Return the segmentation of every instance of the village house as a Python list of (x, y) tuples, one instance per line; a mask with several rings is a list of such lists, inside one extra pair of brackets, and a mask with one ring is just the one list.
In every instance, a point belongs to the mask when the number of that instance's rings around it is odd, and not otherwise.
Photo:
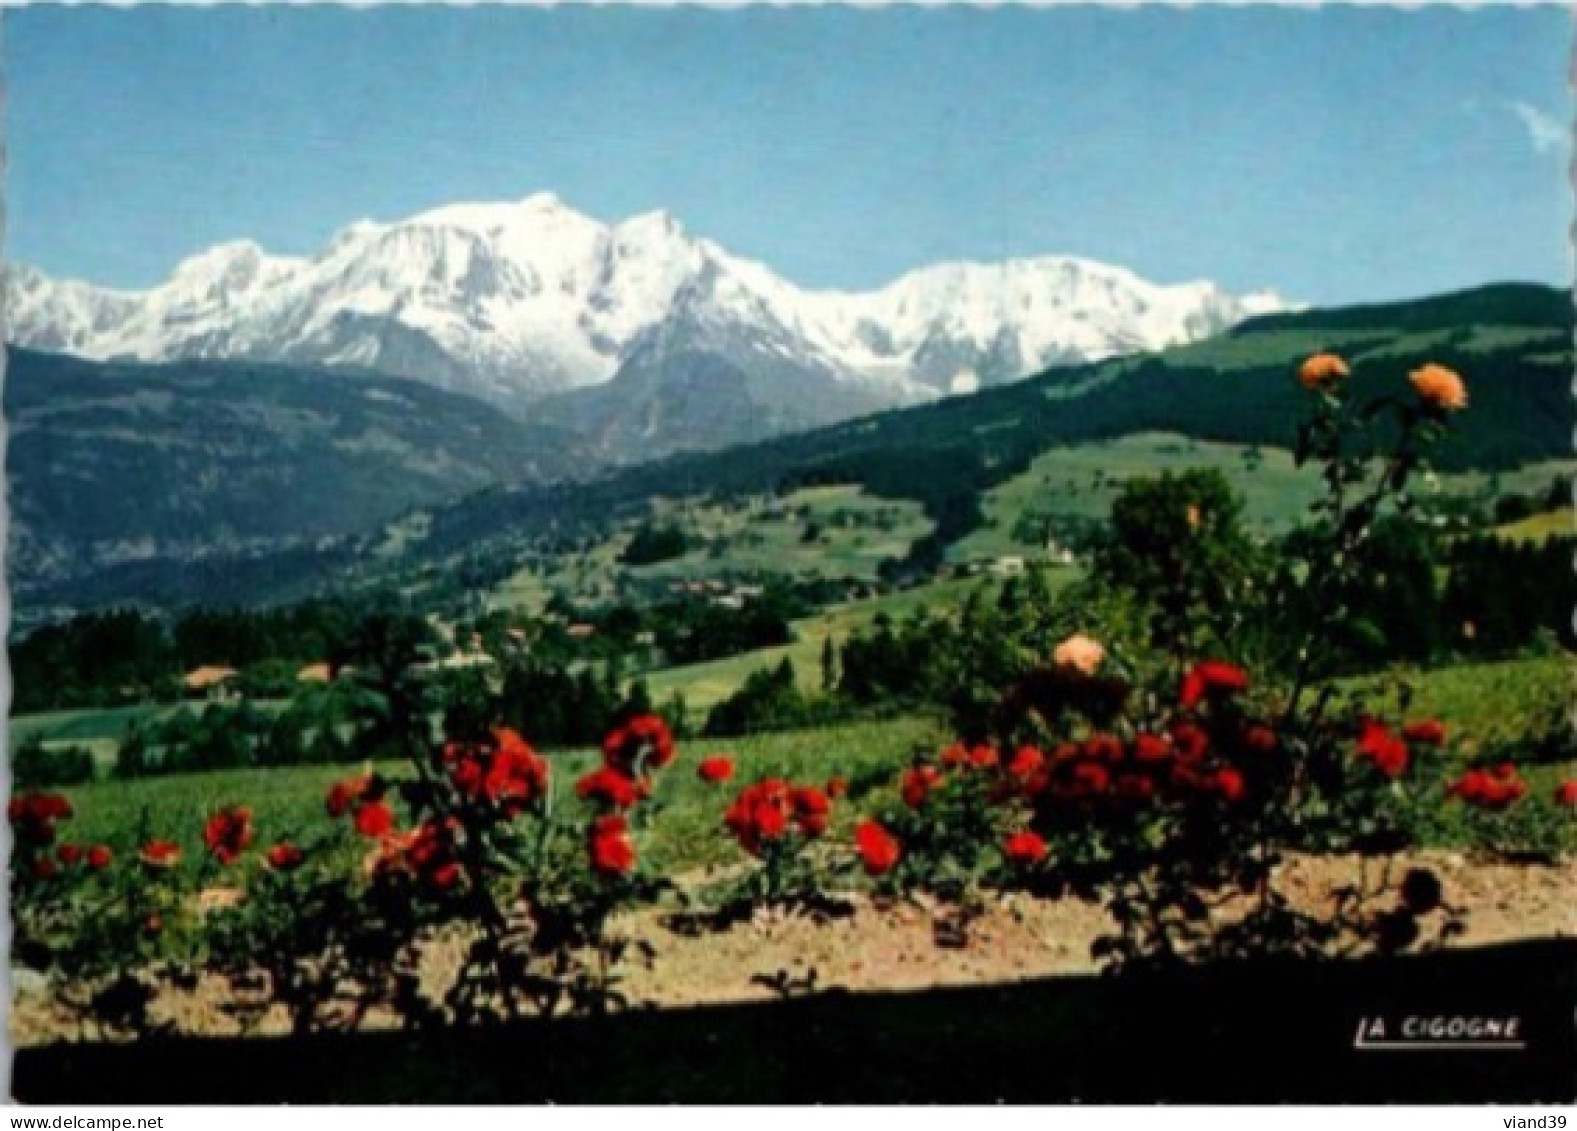
[(233, 668), (215, 665), (202, 665), (185, 674), (182, 678), (183, 687), (189, 696), (205, 698), (210, 701), (223, 701), (234, 697), (238, 693), (235, 684), (240, 674)]
[(301, 668), (296, 677), (297, 681), (301, 683), (327, 684), (333, 681), (333, 673), (330, 664), (323, 662), (317, 662)]

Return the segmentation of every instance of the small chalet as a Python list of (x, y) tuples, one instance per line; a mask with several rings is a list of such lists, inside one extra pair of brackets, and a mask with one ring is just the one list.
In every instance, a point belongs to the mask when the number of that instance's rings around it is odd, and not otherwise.
[(182, 678), (183, 687), (188, 695), (194, 697), (202, 697), (214, 701), (230, 698), (235, 692), (235, 682), (240, 675), (235, 669), (214, 665), (202, 665), (185, 674)]
[(331, 667), (326, 661), (307, 665), (298, 672), (296, 678), (299, 683), (327, 684), (332, 682), (333, 676)]

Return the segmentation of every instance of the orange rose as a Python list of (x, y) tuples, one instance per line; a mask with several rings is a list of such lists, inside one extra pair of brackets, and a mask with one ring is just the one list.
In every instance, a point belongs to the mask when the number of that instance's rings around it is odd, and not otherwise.
[(1351, 374), (1348, 365), (1340, 356), (1330, 353), (1321, 353), (1312, 356), (1303, 362), (1299, 370), (1298, 379), (1305, 388), (1318, 391), (1346, 378)]
[(1446, 411), (1459, 411), (1467, 406), (1468, 398), (1465, 384), (1460, 376), (1452, 370), (1436, 364), (1429, 364), (1410, 373), (1410, 381), (1420, 398), (1430, 407)]
[(1105, 647), (1098, 642), (1081, 634), (1074, 634), (1055, 648), (1053, 655), (1054, 662), (1060, 667), (1072, 668), (1087, 676), (1092, 675), (1099, 669), (1105, 658)]

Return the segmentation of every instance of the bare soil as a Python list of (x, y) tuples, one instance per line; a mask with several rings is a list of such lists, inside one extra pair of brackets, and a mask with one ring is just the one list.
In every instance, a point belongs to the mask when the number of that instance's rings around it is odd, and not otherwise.
[[(651, 944), (652, 959), (627, 965), (620, 986), (632, 1007), (666, 1007), (768, 1000), (829, 991), (870, 992), (1004, 983), (1097, 970), (1090, 944), (1113, 927), (1101, 906), (1069, 898), (1052, 902), (1015, 894), (995, 901), (972, 923), (962, 946), (946, 935), (947, 910), (919, 902), (879, 904), (861, 896), (851, 897), (849, 915), (831, 917), (762, 913), (749, 922), (698, 934), (676, 933), (666, 915), (649, 911), (628, 917), (621, 926), (630, 937)], [(1484, 861), (1446, 852), (1421, 852), (1389, 861), (1396, 878), (1413, 865), (1432, 868), (1442, 881), (1447, 902), (1462, 913), (1466, 930), (1449, 945), (1474, 947), (1525, 939), (1577, 937), (1577, 859), (1549, 865)], [(1330, 907), (1337, 889), (1358, 880), (1362, 866), (1354, 856), (1294, 856), (1281, 867), (1276, 885), (1297, 907), (1315, 914)], [(202, 983), (193, 992), (168, 992), (155, 1009), (180, 1032), (218, 1035), (240, 1032), (218, 983)], [(10, 1025), (13, 1041), (23, 1046), (90, 1037), (37, 987), (19, 986)], [(439, 983), (459, 943), (434, 955), (427, 975)], [(285, 1025), (283, 1013), (275, 1013), (256, 1032), (279, 1032)], [(1370, 861), (1368, 877), (1372, 882), (1386, 865)], [(369, 1028), (393, 1021), (373, 1016)]]

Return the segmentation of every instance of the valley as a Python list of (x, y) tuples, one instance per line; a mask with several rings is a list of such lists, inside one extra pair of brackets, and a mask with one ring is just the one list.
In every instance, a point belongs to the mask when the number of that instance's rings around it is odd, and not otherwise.
[[(1342, 766), (1359, 766), (1375, 718), (1407, 718), (1409, 789), (1378, 792), (1341, 770), (1361, 804), (1387, 814), (1388, 861), (1447, 878), (1477, 941), (1518, 937), (1488, 889), (1501, 873), (1529, 883), (1528, 922), (1548, 930), (1569, 872), (1574, 751), (1568, 723), (1573, 607), (1568, 309), (1557, 291), (1501, 286), (1417, 303), (1269, 316), (1197, 344), (1045, 371), (1024, 381), (717, 450), (614, 460), (583, 418), (526, 423), (481, 401), (370, 373), (212, 361), (101, 364), (13, 350), (13, 558), (21, 607), (10, 648), (17, 691), (8, 742), (16, 788), (71, 812), (70, 834), (103, 859), (194, 882), (195, 931), (291, 890), (297, 865), (385, 882), (378, 856), (408, 842), (368, 815), (423, 802), (423, 776), (518, 733), (541, 784), (531, 811), (545, 840), (617, 871), (596, 831), (611, 826), (645, 874), (664, 877), (645, 910), (601, 920), (663, 955), (628, 981), (649, 1005), (762, 999), (780, 955), (811, 956), (836, 984), (862, 990), (1098, 970), (1114, 920), (1086, 904), (1058, 903), (1037, 885), (1048, 842), (1027, 831), (996, 844), (996, 821), (1045, 819), (1049, 799), (1022, 805), (1003, 791), (1019, 764), (1057, 723), (1103, 708), (1058, 703), (1068, 681), (1094, 695), (1144, 688), (1134, 718), (1180, 696), (1164, 746), (1170, 755), (1191, 726), (1231, 719), (1238, 693), (1270, 719), (1297, 711), (1305, 644), (1320, 653), (1318, 704), (1357, 722), (1311, 732)], [(1345, 456), (1337, 506), (1373, 492), (1362, 571), (1316, 606), (1301, 603), (1328, 569), (1333, 459), (1309, 456), (1308, 412), (1348, 394), (1394, 405), (1401, 435), (1376, 428)], [(1367, 816), (1337, 816), (1329, 842), (1306, 837), (1271, 882), (1320, 915), (1342, 883), (1369, 884)], [(741, 823), (741, 798), (778, 783), (827, 810), (773, 858)], [(896, 828), (940, 895), (893, 916), (871, 825)], [(194, 995), (160, 991), (147, 1005), (190, 1033), (229, 1032), (234, 990), (209, 979)], [(241, 898), (212, 878), (217, 820), (270, 847)], [(654, 727), (677, 763), (618, 800), (617, 743)], [(1419, 398), (1415, 371), (1438, 357), (1469, 373), (1470, 410), (1453, 419)], [(1306, 353), (1339, 347), (1361, 374), (1339, 393), (1299, 386)], [(48, 1043), (66, 1031), (57, 1000), (24, 995), (14, 1034)], [(1402, 489), (1379, 454), (1423, 428), (1438, 446)], [(904, 972), (825, 949), (845, 921), (902, 958)], [(424, 979), (452, 982), (461, 967), (457, 935), (424, 933)], [(1459, 803), (1472, 780), (1513, 782), (1516, 809)], [(1051, 833), (1073, 861), (1099, 809), (1081, 809)], [(1047, 943), (1037, 957), (993, 962), (983, 949), (1002, 939)], [(977, 796), (949, 778), (980, 757), (997, 785)], [(1173, 647), (1231, 659), (1196, 665), (1178, 686)], [(601, 805), (586, 842), (553, 829)], [(1095, 677), (1062, 656), (1072, 646), (1097, 649)], [(1206, 669), (1235, 681), (1227, 691), (1188, 691)], [(764, 929), (796, 907), (849, 909)], [(418, 914), (427, 896), (405, 887), (390, 906)], [(370, 790), (338, 826), (337, 795)], [(1051, 755), (1124, 741), (1093, 733)], [(1205, 792), (1177, 807), (1243, 802)], [(1180, 790), (1187, 767), (1149, 788)], [(28, 873), (49, 884), (53, 858)]]

